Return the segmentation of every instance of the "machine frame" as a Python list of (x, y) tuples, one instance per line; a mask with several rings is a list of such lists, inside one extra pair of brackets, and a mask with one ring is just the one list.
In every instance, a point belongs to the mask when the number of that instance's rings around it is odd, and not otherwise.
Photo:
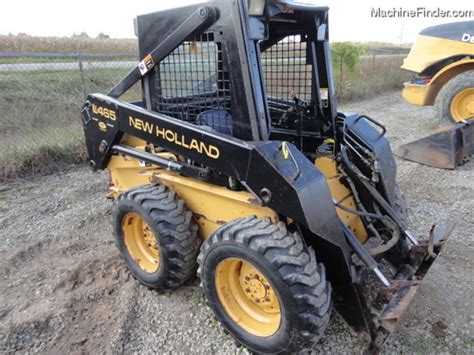
[[(212, 198), (243, 206), (241, 217), (252, 214), (271, 217), (273, 221), (283, 221), (292, 229), (301, 233), (306, 243), (315, 249), (318, 260), (324, 263), (334, 291), (334, 302), (338, 312), (354, 330), (369, 333), (372, 339), (371, 349), (376, 352), (396, 328), (400, 317), (419, 286), (419, 282), (439, 253), (451, 230), (439, 230), (423, 243), (417, 240), (396, 208), (396, 166), (383, 126), (366, 116), (337, 113), (328, 34), (328, 8), (300, 4), (290, 1), (268, 2), (261, 13), (253, 15), (246, 1), (215, 1), (137, 17), (136, 28), (139, 38), (141, 63), (106, 95), (90, 94), (82, 110), (82, 118), (90, 164), (93, 170), (109, 169), (112, 175), (109, 197), (116, 198), (129, 188), (143, 184), (160, 182), (177, 191), (190, 206), (197, 205), (193, 200), (207, 191)], [(222, 54), (224, 64), (228, 70), (234, 131), (232, 136), (160, 113), (156, 97), (160, 94), (154, 84), (159, 78), (160, 63), (181, 44), (187, 41), (192, 43), (194, 36), (210, 30), (225, 45)], [(312, 68), (311, 97), (306, 103), (295, 95), (283, 103), (301, 118), (291, 121), (290, 127), (272, 127), (272, 101), (268, 99), (262, 68), (262, 52), (288, 35), (306, 35), (306, 59)], [(367, 239), (367, 220), (371, 221), (379, 212), (395, 223), (400, 243), (409, 240), (414, 246), (401, 257), (392, 281), (379, 269), (379, 262), (386, 252), (374, 257), (364, 245)], [(193, 211), (202, 224), (201, 237), (206, 240), (224, 222)], [(383, 284), (371, 303), (362, 285), (368, 270)], [(127, 103), (117, 99), (140, 81), (144, 98), (141, 102)], [(368, 224), (376, 230), (384, 230), (383, 221), (375, 219)], [(319, 152), (318, 147), (329, 145), (329, 151)], [(374, 303), (380, 310), (372, 314)], [(370, 206), (368, 210), (360, 210), (360, 206)]]

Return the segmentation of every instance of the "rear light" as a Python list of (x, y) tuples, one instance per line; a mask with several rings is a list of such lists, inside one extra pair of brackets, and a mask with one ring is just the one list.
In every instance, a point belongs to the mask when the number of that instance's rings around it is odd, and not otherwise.
[(427, 76), (419, 76), (412, 80), (413, 85), (414, 84), (423, 85), (429, 84), (430, 80), (431, 82), (431, 77)]

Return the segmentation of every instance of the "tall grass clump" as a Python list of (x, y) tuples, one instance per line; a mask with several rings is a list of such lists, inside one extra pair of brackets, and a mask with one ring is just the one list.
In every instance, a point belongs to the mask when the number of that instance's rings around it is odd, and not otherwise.
[(369, 55), (370, 51), (365, 45), (342, 42), (332, 44), (332, 56), (337, 98), (341, 101), (347, 101), (364, 99), (376, 96), (378, 94), (398, 89), (402, 90), (403, 82), (408, 80), (411, 75), (400, 68), (403, 56), (378, 57), (375, 55)]

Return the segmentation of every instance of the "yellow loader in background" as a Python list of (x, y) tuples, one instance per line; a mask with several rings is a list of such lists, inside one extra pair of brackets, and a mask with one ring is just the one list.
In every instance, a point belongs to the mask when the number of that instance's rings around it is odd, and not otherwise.
[(422, 31), (413, 46), (408, 56), (404, 61), (402, 68), (417, 74), (413, 80), (404, 84), (403, 97), (412, 104), (423, 106), (435, 105), (439, 118), (451, 120), (457, 122), (468, 119), (474, 116), (474, 21), (465, 21), (440, 25), (428, 28)]
[(403, 97), (412, 104), (422, 106), (435, 105), (439, 120), (455, 123), (446, 127), (441, 128), (432, 135), (399, 147), (397, 155), (402, 158), (438, 168), (453, 169), (467, 161), (474, 152), (474, 21), (466, 21), (440, 25), (424, 29), (420, 34), (401, 68), (416, 73), (412, 81), (404, 83)]

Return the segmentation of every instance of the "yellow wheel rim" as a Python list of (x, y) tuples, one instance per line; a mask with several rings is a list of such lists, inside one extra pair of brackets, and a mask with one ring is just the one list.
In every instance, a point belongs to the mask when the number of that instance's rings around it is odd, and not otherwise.
[(229, 258), (220, 262), (217, 267), (215, 277), (215, 283), (218, 297), (225, 310), (233, 321), (246, 331), (253, 335), (263, 337), (271, 336), (276, 333), (280, 326), (281, 320), (281, 311), (278, 297), (266, 277), (255, 267), (251, 264), (241, 259), (235, 258)]
[(125, 245), (130, 255), (137, 263), (141, 269), (148, 273), (154, 273), (158, 269), (160, 262), (160, 252), (158, 246), (156, 237), (148, 225), (139, 214), (132, 212), (125, 214), (122, 222), (122, 226)]
[(457, 122), (463, 120), (474, 117), (474, 88), (466, 88), (458, 93), (454, 98), (451, 103), (451, 107), (450, 109), (452, 118)]

